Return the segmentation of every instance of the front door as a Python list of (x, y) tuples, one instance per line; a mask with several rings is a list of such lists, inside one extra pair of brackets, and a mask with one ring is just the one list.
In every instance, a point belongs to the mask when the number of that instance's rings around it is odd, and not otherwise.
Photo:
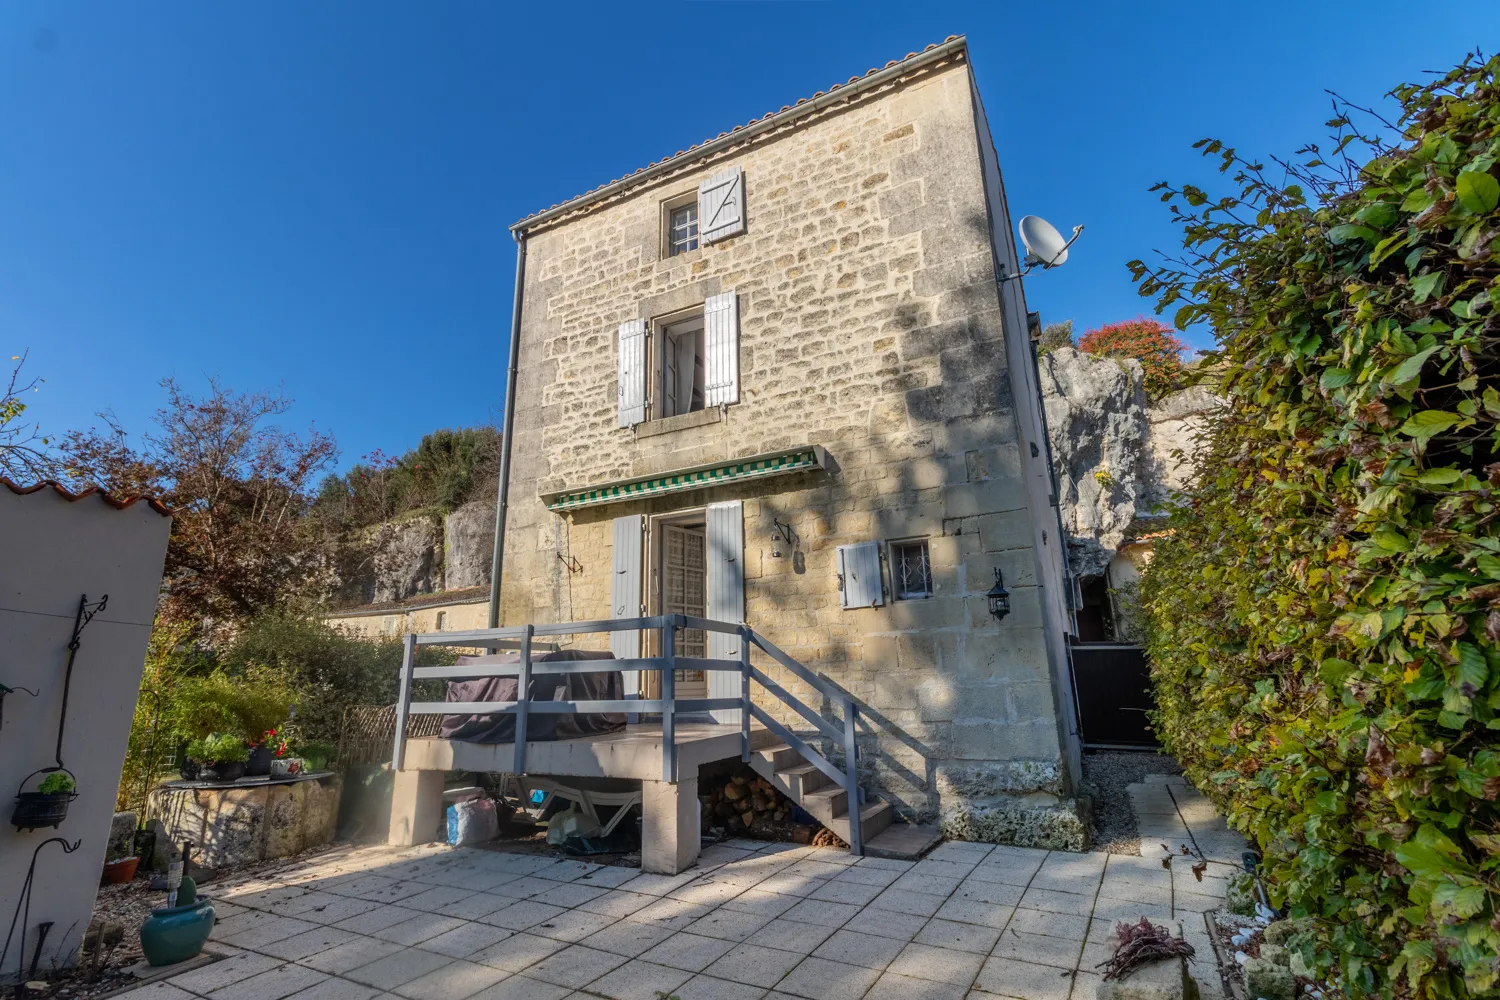
[[(706, 617), (707, 598), (706, 538), (703, 524), (667, 524), (662, 524), (660, 564), (661, 568), (660, 602), (662, 614), (682, 614), (694, 617)], [(708, 697), (705, 672), (693, 670), (680, 670), (674, 675), (677, 699), (703, 699)], [(676, 636), (676, 656), (706, 658), (706, 635), (701, 629), (681, 629)]]

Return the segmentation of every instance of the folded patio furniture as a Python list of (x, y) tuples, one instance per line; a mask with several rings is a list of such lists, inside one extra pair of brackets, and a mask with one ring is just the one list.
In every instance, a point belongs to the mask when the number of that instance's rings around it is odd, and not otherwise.
[[(564, 649), (533, 657), (530, 697), (532, 701), (606, 701), (623, 699), (623, 676), (617, 669), (584, 673), (546, 674), (546, 662), (615, 659), (611, 652)], [(625, 728), (626, 716), (622, 713), (539, 714), (528, 714), (527, 742), (554, 741), (613, 732)], [(486, 715), (444, 715), (438, 736), (445, 739), (493, 744), (514, 742), (515, 718), (514, 713)], [(519, 679), (513, 677), (489, 677), (447, 682), (446, 702), (507, 702), (516, 700)], [(519, 664), (519, 653), (507, 653), (458, 657), (457, 664)]]

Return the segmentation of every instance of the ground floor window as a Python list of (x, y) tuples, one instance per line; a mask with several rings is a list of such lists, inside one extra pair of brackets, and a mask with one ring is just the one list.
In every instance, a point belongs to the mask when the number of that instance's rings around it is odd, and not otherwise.
[(924, 539), (890, 542), (890, 557), (892, 581), (896, 600), (905, 600), (926, 598), (932, 596), (933, 588), (928, 542)]

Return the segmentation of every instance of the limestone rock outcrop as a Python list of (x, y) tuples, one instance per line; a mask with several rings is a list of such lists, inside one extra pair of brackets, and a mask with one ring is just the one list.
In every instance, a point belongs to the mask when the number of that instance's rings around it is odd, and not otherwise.
[(1138, 519), (1160, 514), (1160, 505), (1189, 480), (1196, 444), (1193, 437), (1219, 401), (1203, 388), (1184, 389), (1151, 403), (1145, 395), (1143, 370), (1137, 360), (1099, 357), (1063, 347), (1039, 358), (1040, 378), (1064, 527), (1069, 533), (1071, 570), (1082, 579), (1101, 574)]
[(445, 518), (443, 535), (444, 555), (443, 590), (454, 590), (489, 585), (492, 562), (496, 508), (494, 501), (474, 501), (457, 508)]

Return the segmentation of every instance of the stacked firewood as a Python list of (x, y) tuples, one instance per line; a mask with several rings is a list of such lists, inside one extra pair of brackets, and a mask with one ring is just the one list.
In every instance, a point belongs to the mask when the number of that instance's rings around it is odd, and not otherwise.
[(816, 823), (798, 823), (794, 803), (764, 778), (749, 773), (736, 773), (713, 782), (700, 797), (703, 808), (703, 823), (707, 830), (731, 836), (747, 836), (761, 839), (816, 844), (818, 837), (837, 839), (828, 831)]

